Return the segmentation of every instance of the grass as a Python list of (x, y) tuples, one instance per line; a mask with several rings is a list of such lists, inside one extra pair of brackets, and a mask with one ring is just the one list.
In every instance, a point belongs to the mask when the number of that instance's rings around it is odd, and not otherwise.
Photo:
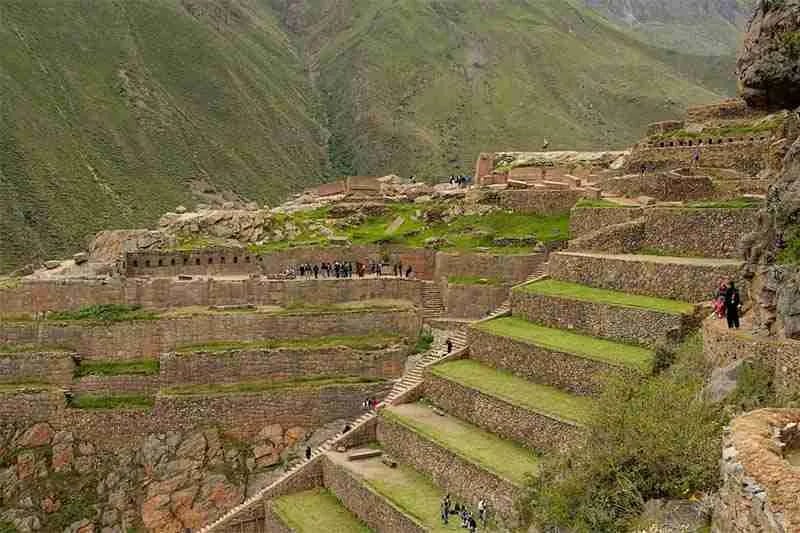
[(69, 406), (76, 409), (148, 409), (153, 407), (154, 403), (154, 398), (149, 396), (134, 394), (88, 395), (78, 395), (71, 400)]
[(329, 533), (370, 533), (371, 530), (341, 504), (337, 498), (330, 492), (324, 489), (312, 489), (312, 490), (296, 493), (276, 498), (273, 502), (274, 509), (282, 521), (293, 531), (299, 533), (314, 533), (322, 531)]
[(143, 309), (139, 306), (118, 304), (100, 304), (81, 308), (77, 310), (72, 310), (52, 312), (47, 315), (47, 319), (53, 321), (91, 321), (114, 322), (138, 320), (152, 320), (158, 318), (158, 314), (153, 311)]
[(0, 392), (12, 392), (21, 390), (25, 390), (27, 392), (41, 392), (51, 390), (55, 390), (53, 386), (45, 383), (31, 382), (22, 382), (20, 383), (0, 383)]
[(159, 374), (160, 365), (158, 360), (105, 361), (93, 361), (82, 361), (76, 369), (75, 377), (80, 377), (92, 375), (99, 376), (138, 375), (142, 376), (155, 375)]
[(523, 408), (554, 416), (582, 424), (589, 420), (592, 412), (592, 400), (567, 393), (555, 388), (530, 382), (505, 371), (500, 371), (471, 360), (459, 360), (441, 364), (433, 367), (432, 372), (436, 375), (496, 397)]
[[(529, 450), (516, 443), (501, 438), (491, 433), (453, 417), (440, 417), (439, 421), (425, 417), (413, 416), (415, 415), (401, 409), (383, 409), (381, 415), (407, 427), (474, 463), (511, 481), (521, 485), (527, 480), (528, 476), (537, 472), (539, 459)], [(430, 407), (424, 406), (421, 408), (430, 411)]]
[(347, 386), (379, 383), (384, 380), (357, 376), (328, 377), (324, 376), (313, 376), (308, 378), (280, 381), (256, 381), (226, 384), (212, 384), (179, 386), (162, 389), (163, 394), (178, 396), (189, 395), (222, 394), (257, 393), (275, 390), (283, 390), (297, 388), (320, 388), (332, 386)]
[(418, 354), (426, 352), (430, 350), (432, 345), (433, 345), (434, 339), (432, 332), (426, 329), (426, 330), (421, 331), (416, 341), (412, 351), (413, 354)]
[(578, 201), (575, 206), (577, 208), (616, 208), (623, 207), (622, 205), (608, 200), (602, 199), (585, 199), (585, 198)]
[(329, 304), (312, 304), (305, 302), (294, 302), (287, 305), (282, 309), (276, 312), (276, 314), (286, 315), (305, 314), (324, 314), (348, 312), (363, 312), (376, 310), (392, 310), (407, 309), (413, 306), (409, 302), (401, 300), (384, 300), (377, 299), (373, 300), (367, 300)]
[(690, 202), (686, 204), (686, 207), (697, 209), (731, 209), (754, 208), (759, 208), (764, 204), (764, 200), (759, 198), (749, 197), (740, 197), (735, 199), (720, 201), (702, 201)]
[(22, 354), (36, 352), (72, 352), (73, 350), (64, 347), (29, 343), (23, 344), (13, 344), (9, 343), (7, 344), (0, 344), (0, 354), (13, 354), (17, 353)]
[(578, 334), (563, 330), (550, 328), (538, 325), (516, 317), (505, 317), (486, 322), (482, 322), (475, 327), (479, 329), (495, 335), (507, 337), (539, 346), (615, 365), (627, 366), (646, 373), (652, 371), (654, 352), (643, 348)]
[(503, 286), (503, 281), (498, 278), (490, 278), (475, 276), (451, 276), (447, 278), (449, 284), (458, 285), (474, 285), (497, 286)]
[(617, 306), (645, 309), (671, 314), (691, 314), (694, 310), (694, 306), (688, 303), (660, 298), (637, 295), (604, 289), (600, 289), (573, 283), (549, 279), (524, 285), (516, 290), (547, 296), (560, 297)]
[(273, 339), (261, 341), (225, 341), (181, 346), (175, 351), (180, 354), (185, 354), (197, 352), (224, 352), (246, 350), (299, 349), (322, 349), (340, 347), (345, 347), (357, 350), (376, 350), (386, 348), (402, 342), (403, 338), (399, 335), (379, 334), (358, 336), (331, 336), (302, 339)]

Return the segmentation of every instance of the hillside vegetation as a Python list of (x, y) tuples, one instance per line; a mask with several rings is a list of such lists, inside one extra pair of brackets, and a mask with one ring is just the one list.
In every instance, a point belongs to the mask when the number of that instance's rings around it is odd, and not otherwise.
[[(728, 55), (689, 54), (645, 44), (648, 39), (577, 1), (549, 0), (506, 2), (483, 0), (143, 0), (86, 2), (11, 0), (0, 6), (0, 140), (0, 272), (32, 260), (77, 251), (87, 236), (102, 228), (145, 226), (179, 203), (190, 206), (211, 196), (273, 203), (301, 187), (341, 174), (443, 175), (470, 171), (477, 151), (538, 147), (546, 136), (553, 148), (620, 148), (639, 138), (647, 122), (679, 115), (687, 105), (709, 102), (733, 91), (733, 62)], [(733, 25), (713, 31), (730, 37)]]

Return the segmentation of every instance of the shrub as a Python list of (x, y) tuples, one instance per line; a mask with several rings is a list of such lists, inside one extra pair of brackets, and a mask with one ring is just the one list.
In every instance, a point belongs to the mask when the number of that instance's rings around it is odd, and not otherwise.
[(115, 304), (101, 304), (86, 307), (73, 311), (65, 311), (53, 312), (48, 315), (48, 319), (65, 321), (72, 320), (124, 321), (131, 320), (147, 320), (156, 318), (157, 314), (153, 312), (142, 310), (140, 306)]
[(539, 478), (531, 480), (528, 509), (535, 521), (546, 528), (562, 527), (577, 531), (624, 531), (631, 519), (640, 513), (644, 502), (652, 498), (684, 498), (694, 493), (715, 488), (718, 477), (718, 462), (725, 419), (722, 407), (708, 403), (700, 393), (707, 370), (702, 358), (702, 346), (697, 337), (692, 337), (677, 351), (675, 366), (657, 376), (635, 380), (612, 380), (599, 401), (598, 410), (589, 424), (586, 443), (561, 456), (545, 461)]
[(429, 330), (422, 330), (419, 336), (414, 347), (413, 352), (415, 354), (426, 352), (430, 349), (433, 343), (434, 339), (433, 333)]

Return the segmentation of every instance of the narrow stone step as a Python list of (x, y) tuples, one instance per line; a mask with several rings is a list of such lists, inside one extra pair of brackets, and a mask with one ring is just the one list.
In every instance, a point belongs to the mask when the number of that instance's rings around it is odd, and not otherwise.
[(348, 461), (356, 461), (361, 460), (368, 459), (381, 456), (383, 453), (383, 451), (378, 449), (361, 449), (350, 452), (348, 452), (347, 457)]

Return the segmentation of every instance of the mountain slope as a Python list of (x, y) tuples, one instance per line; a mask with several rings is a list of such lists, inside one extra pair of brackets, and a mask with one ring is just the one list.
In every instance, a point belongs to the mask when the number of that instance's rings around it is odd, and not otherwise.
[(433, 175), (468, 170), (477, 151), (497, 149), (529, 149), (540, 145), (545, 137), (553, 148), (586, 148), (623, 147), (639, 137), (647, 122), (679, 115), (688, 104), (710, 102), (733, 90), (733, 59), (694, 56), (648, 46), (582, 4), (558, 0), (518, 1), (462, 0), (335, 0), (273, 1), (317, 76), (332, 134), (330, 152), (334, 168), (341, 173), (377, 174), (388, 171)]
[[(76, 251), (86, 236), (102, 228), (150, 225), (165, 210), (202, 201), (204, 191), (271, 203), (304, 186), (340, 174), (411, 174), (437, 176), (469, 171), (479, 150), (536, 148), (546, 137), (553, 148), (602, 148), (627, 146), (641, 135), (647, 122), (677, 116), (687, 105), (709, 102), (734, 92), (732, 55), (708, 55), (707, 46), (693, 54), (650, 44), (648, 35), (630, 28), (608, 9), (602, 14), (578, 0), (105, 0), (98, 2), (53, 2), (46, 0), (11, 0), (0, 3), (0, 212), (0, 272), (30, 260)], [(734, 32), (732, 24), (713, 34)]]
[(99, 2), (55, 2), (22, 0), (0, 3), (0, 206), (0, 270), (27, 259), (76, 249), (85, 236), (105, 227), (140, 226), (151, 223), (159, 214), (181, 203), (192, 203), (191, 188), (226, 190), (261, 200), (277, 200), (301, 184), (320, 180), (327, 163), (324, 133), (314, 112), (316, 104), (301, 62), (268, 7), (252, 2), (107, 0)]

